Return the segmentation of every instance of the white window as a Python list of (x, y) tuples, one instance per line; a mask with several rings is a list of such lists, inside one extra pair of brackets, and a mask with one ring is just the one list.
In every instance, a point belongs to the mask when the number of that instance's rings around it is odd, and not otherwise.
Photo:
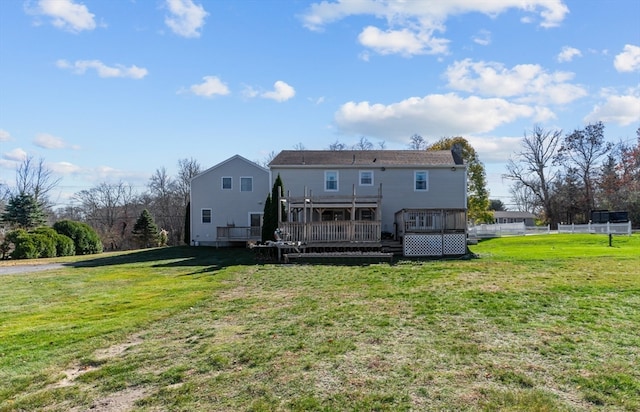
[(232, 188), (232, 177), (223, 177), (221, 178), (222, 182), (222, 189), (225, 190), (231, 190)]
[(426, 171), (415, 171), (414, 174), (414, 191), (428, 191), (428, 172)]
[(253, 178), (251, 177), (240, 177), (240, 191), (243, 192), (252, 192), (253, 188)]
[(211, 223), (212, 219), (212, 210), (210, 209), (202, 209), (201, 212), (202, 219), (202, 223)]
[(325, 174), (325, 191), (338, 191), (338, 172), (336, 171), (325, 171), (324, 176)]
[(373, 184), (373, 171), (360, 171), (359, 174), (359, 181), (360, 186), (372, 186)]

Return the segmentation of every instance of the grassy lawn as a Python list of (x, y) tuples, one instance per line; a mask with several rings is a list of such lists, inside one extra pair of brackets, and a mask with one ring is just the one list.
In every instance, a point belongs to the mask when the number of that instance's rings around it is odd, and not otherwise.
[(363, 266), (257, 264), (248, 251), (201, 248), (171, 248), (66, 259), (64, 268), (26, 274), (0, 276), (0, 411), (168, 410), (247, 411), (403, 411), (415, 410), (488, 411), (640, 411), (640, 235), (615, 237), (611, 248), (605, 235), (544, 235), (487, 240), (471, 247), (480, 259), (409, 261)]

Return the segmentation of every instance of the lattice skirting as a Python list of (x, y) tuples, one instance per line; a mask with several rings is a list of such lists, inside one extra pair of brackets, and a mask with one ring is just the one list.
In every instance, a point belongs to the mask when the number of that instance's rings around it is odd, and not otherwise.
[(445, 234), (443, 241), (443, 255), (463, 255), (467, 252), (466, 241), (466, 234), (462, 233), (456, 234)]
[(444, 235), (405, 235), (403, 243), (403, 252), (404, 256), (433, 256), (456, 255), (463, 255), (466, 251), (466, 234), (446, 234)]

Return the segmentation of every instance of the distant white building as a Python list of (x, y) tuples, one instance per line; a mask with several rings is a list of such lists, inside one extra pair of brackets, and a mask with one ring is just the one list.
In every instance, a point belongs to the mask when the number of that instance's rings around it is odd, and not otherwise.
[(494, 211), (494, 223), (498, 224), (515, 223), (519, 223), (524, 222), (526, 226), (535, 226), (536, 215), (528, 212), (514, 211)]

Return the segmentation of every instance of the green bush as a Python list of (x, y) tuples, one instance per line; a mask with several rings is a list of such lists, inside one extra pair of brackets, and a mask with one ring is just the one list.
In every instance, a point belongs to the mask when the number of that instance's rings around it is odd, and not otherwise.
[(38, 257), (39, 253), (38, 247), (34, 241), (32, 236), (25, 231), (20, 229), (12, 232), (6, 237), (14, 244), (14, 249), (10, 256), (14, 259), (34, 259)]
[(53, 228), (55, 231), (72, 239), (75, 247), (75, 254), (80, 255), (101, 253), (103, 249), (100, 239), (94, 230), (87, 224), (75, 221), (64, 220), (54, 223)]
[(14, 259), (23, 259), (44, 258), (73, 255), (75, 250), (73, 242), (69, 237), (59, 234), (52, 229), (45, 227), (41, 227), (28, 232), (22, 229), (15, 230), (8, 233), (2, 245), (3, 254), (7, 254), (11, 250), (9, 256)]
[(46, 235), (38, 233), (29, 233), (31, 240), (35, 246), (37, 251), (37, 258), (48, 258), (56, 256), (56, 248), (55, 241), (50, 237)]
[(75, 247), (74, 243), (72, 239), (65, 235), (60, 234), (56, 233), (56, 250), (57, 256), (71, 256), (75, 255)]
[[(48, 227), (40, 227), (30, 232), (45, 236), (53, 242), (55, 250), (55, 256), (71, 256), (75, 254), (75, 247), (74, 243), (72, 239), (65, 235), (60, 234), (52, 228)], [(39, 256), (42, 257), (54, 257), (52, 256)]]

